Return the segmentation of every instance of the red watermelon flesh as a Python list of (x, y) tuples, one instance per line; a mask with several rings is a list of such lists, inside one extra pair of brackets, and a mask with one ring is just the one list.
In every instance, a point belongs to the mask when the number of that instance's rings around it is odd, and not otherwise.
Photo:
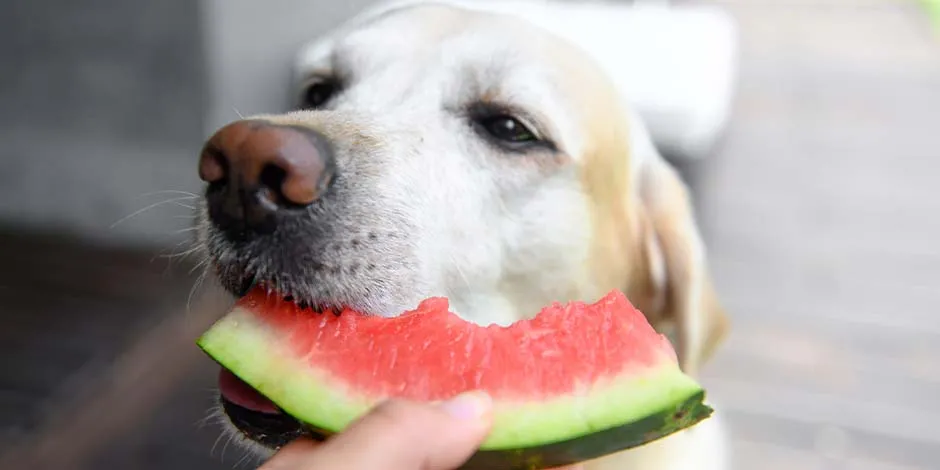
[(572, 393), (605, 377), (640, 371), (676, 359), (672, 346), (664, 337), (656, 333), (639, 311), (632, 308), (622, 294), (612, 293), (593, 306), (582, 304), (550, 305), (532, 320), (518, 322), (508, 327), (493, 326), (481, 327), (465, 321), (450, 313), (447, 298), (431, 298), (421, 303), (417, 309), (394, 318), (368, 316), (349, 310), (334, 314), (313, 315), (293, 304), (257, 292), (240, 301), (240, 305), (259, 313), (288, 343), (294, 354), (305, 359), (312, 366), (329, 372), (357, 393), (368, 395), (393, 395), (421, 400), (440, 400), (470, 389), (482, 389), (500, 397), (527, 400)]
[[(468, 390), (486, 390), (494, 399), (494, 428), (483, 446), (486, 465), (493, 464), (493, 454), (536, 457), (539, 462), (555, 465), (570, 463), (648, 442), (703, 420), (711, 412), (704, 404), (701, 386), (681, 372), (672, 346), (618, 290), (593, 303), (552, 303), (532, 318), (507, 326), (478, 326), (451, 313), (446, 298), (428, 298), (414, 310), (390, 319), (365, 315), (351, 310), (315, 312), (256, 289), (238, 302), (234, 310), (205, 333), (198, 343), (209, 355), (286, 412), (321, 433), (337, 432), (381, 400), (394, 396), (420, 400), (442, 400)], [(260, 408), (265, 402), (242, 392), (238, 395)]]

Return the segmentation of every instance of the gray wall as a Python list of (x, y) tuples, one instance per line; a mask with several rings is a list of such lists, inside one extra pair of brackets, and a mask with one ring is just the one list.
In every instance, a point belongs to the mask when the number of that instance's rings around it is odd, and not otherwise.
[(166, 222), (179, 220), (159, 210), (110, 229), (110, 224), (157, 199), (141, 196), (150, 191), (173, 189), (195, 189), (195, 179), (191, 176), (192, 154), (200, 141), (206, 101), (198, 4), (189, 0), (164, 0), (157, 2), (138, 0), (17, 0), (0, 3), (0, 137), (0, 220), (1, 224), (70, 232), (100, 240), (127, 242), (155, 240), (170, 229)]
[(210, 105), (206, 123), (209, 131), (236, 118), (236, 110), (243, 115), (282, 109), (288, 104), (291, 60), (293, 56), (304, 43), (335, 27), (376, 0), (348, 0), (342, 1), (320, 0), (203, 0), (207, 51), (207, 74), (212, 86), (208, 89)]
[(235, 108), (243, 114), (284, 109), (290, 61), (298, 46), (346, 18), (371, 0), (336, 2), (325, 0), (160, 0), (10, 0), (0, 3), (0, 141), (0, 229), (25, 228), (70, 233), (89, 240), (114, 244), (172, 244), (184, 237), (190, 211), (177, 204), (164, 204), (112, 226), (124, 217), (157, 202), (180, 196), (165, 190), (198, 192), (201, 187), (195, 173), (195, 158), (203, 139), (217, 126), (236, 118)]

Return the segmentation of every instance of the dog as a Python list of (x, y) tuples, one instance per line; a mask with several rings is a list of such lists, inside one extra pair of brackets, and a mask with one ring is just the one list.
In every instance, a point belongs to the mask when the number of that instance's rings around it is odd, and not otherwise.
[[(646, 128), (611, 75), (611, 68), (555, 26), (564, 23), (539, 13), (546, 4), (525, 5), (526, 15), (512, 14), (503, 3), (428, 1), (389, 5), (366, 13), (306, 47), (298, 57), (295, 111), (247, 117), (224, 126), (208, 139), (199, 160), (199, 175), (208, 184), (198, 223), (198, 241), (206, 250), (218, 282), (237, 297), (259, 282), (312, 309), (344, 306), (386, 317), (414, 308), (425, 297), (446, 296), (456, 314), (477, 324), (507, 324), (530, 316), (552, 301), (594, 301), (613, 289), (621, 289), (657, 329), (673, 339), (682, 369), (693, 375), (720, 344), (730, 324), (716, 296), (687, 189), (677, 172), (658, 152)], [(713, 417), (692, 428), (647, 445), (590, 462), (589, 469), (675, 470), (728, 468), (720, 409)], [(228, 431), (262, 457), (302, 433), (295, 421), (224, 400), (223, 413)]]

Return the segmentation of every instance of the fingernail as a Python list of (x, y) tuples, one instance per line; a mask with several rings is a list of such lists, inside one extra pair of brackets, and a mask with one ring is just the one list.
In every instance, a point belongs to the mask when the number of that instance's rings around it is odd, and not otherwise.
[(480, 418), (489, 412), (492, 402), (489, 396), (482, 392), (472, 391), (463, 393), (451, 399), (441, 403), (439, 406), (447, 413), (456, 418), (463, 420), (474, 420)]

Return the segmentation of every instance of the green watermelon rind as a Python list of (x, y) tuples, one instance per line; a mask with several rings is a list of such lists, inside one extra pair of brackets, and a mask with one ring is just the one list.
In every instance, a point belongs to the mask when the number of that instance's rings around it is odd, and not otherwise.
[[(494, 454), (520, 461), (545, 460), (539, 464), (563, 465), (564, 455), (578, 456), (577, 462), (647, 443), (693, 425), (710, 414), (712, 410), (703, 403), (704, 391), (694, 380), (682, 372), (674, 360), (664, 360), (661, 365), (649, 368), (640, 374), (625, 374), (613, 377), (605, 383), (590, 384), (582, 394), (535, 401), (495, 399), (493, 430), (474, 459), (492, 461)], [(272, 328), (261, 321), (248, 309), (237, 307), (211, 327), (197, 342), (207, 354), (280, 407), (287, 413), (315, 430), (314, 434), (327, 435), (340, 431), (387, 396), (369, 397), (343, 386), (342, 382), (313, 367), (294, 355)]]
[(474, 454), (460, 469), (464, 470), (532, 470), (561, 467), (596, 459), (650, 443), (692, 426), (709, 417), (713, 411), (710, 407), (704, 404), (704, 392), (700, 392), (673, 406), (656, 411), (638, 420), (585, 435), (558, 442), (546, 443), (535, 446), (509, 449), (482, 449)]
[[(705, 394), (701, 392), (693, 396), (671, 408), (658, 411), (639, 420), (612, 428), (558, 442), (545, 443), (527, 447), (500, 449), (481, 449), (475, 453), (461, 466), (459, 470), (535, 470), (561, 467), (585, 462), (651, 443), (694, 425), (711, 416), (714, 410), (703, 402)], [(308, 425), (307, 430), (311, 437), (321, 442), (336, 433)]]

